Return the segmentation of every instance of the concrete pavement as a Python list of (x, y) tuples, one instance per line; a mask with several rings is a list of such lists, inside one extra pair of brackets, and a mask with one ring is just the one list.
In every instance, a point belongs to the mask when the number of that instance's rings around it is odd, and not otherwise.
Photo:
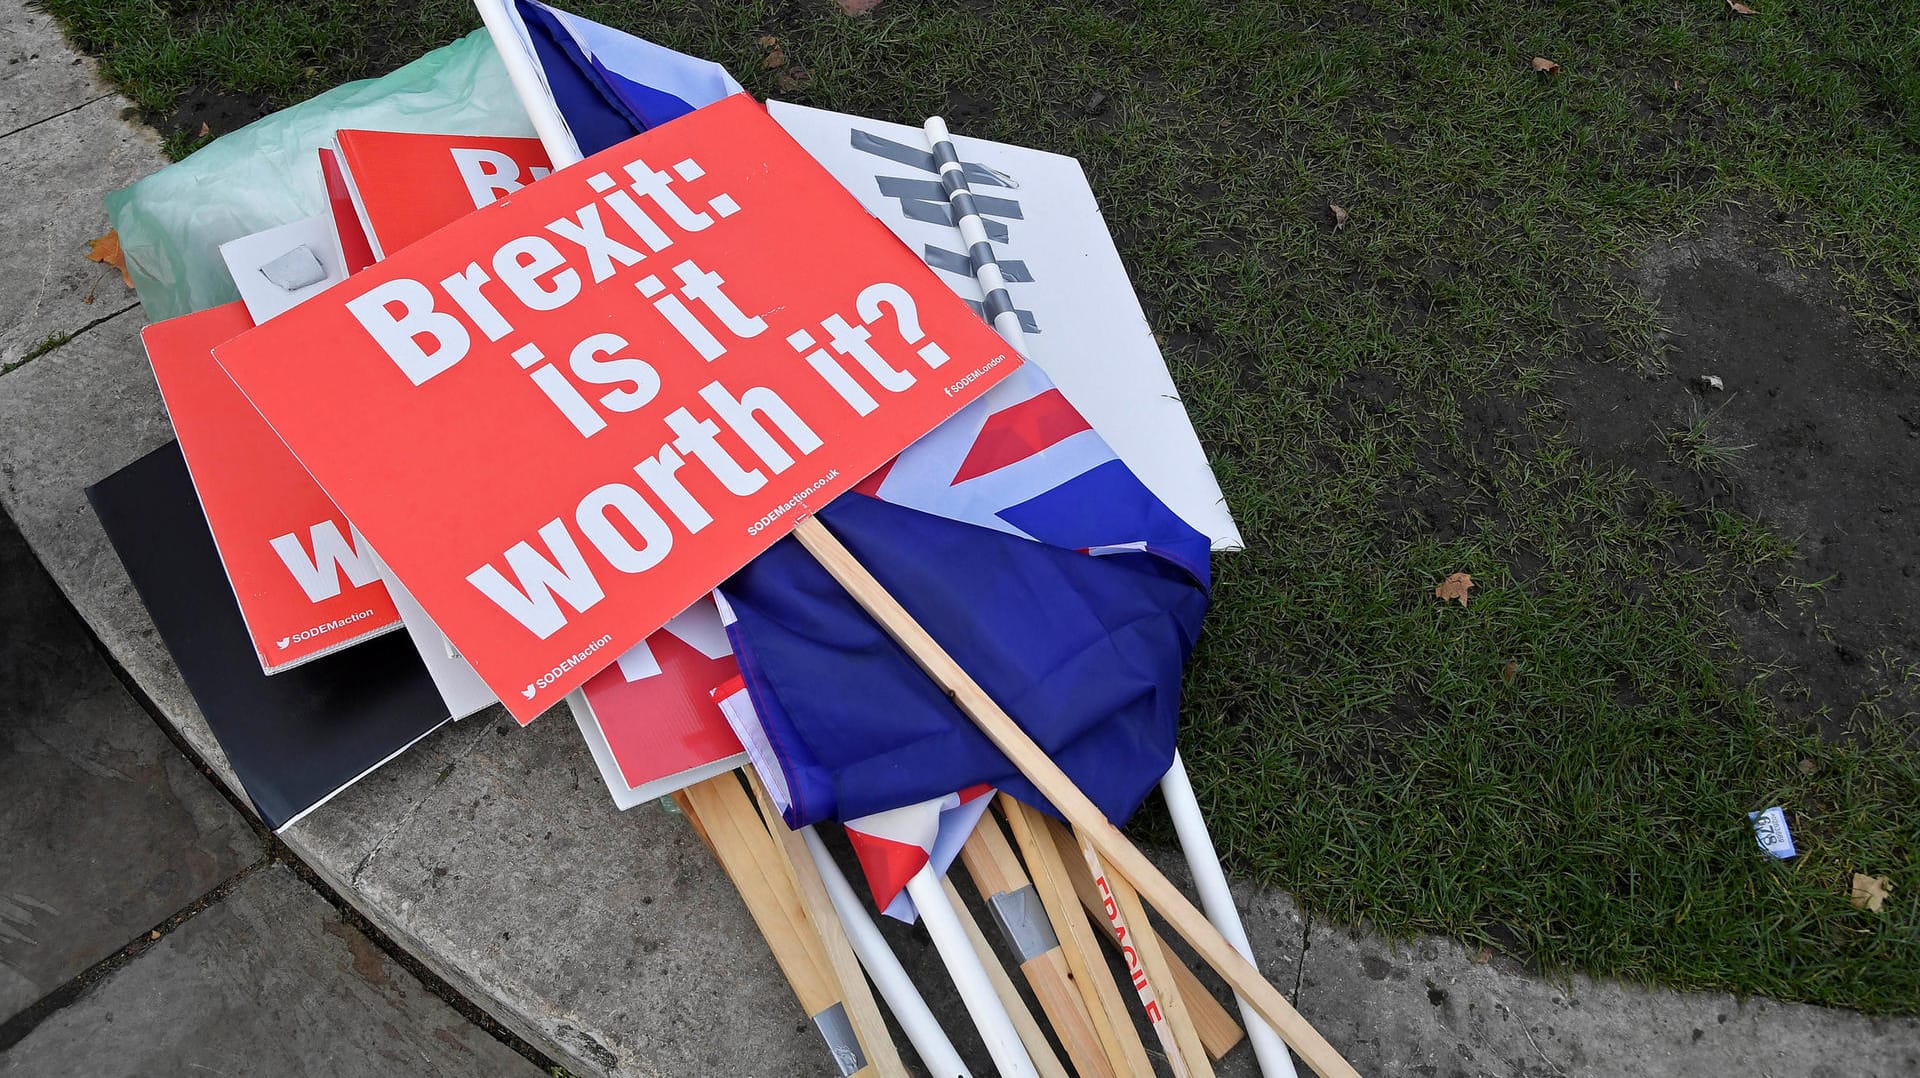
[(0, 517), (0, 622), (6, 629), (0, 650), (0, 790), (0, 863), (7, 867), (0, 888), (0, 1019), (19, 1013), (256, 863), (264, 854), (264, 841), (172, 744), (109, 672), (83, 625), (71, 614), (9, 520)]
[(302, 1074), (358, 1078), (394, 1074), (536, 1076), (542, 1071), (424, 987), (283, 864), (273, 862), (270, 843), (177, 748), (119, 681), (8, 518), (0, 517), (0, 791), (0, 1067), (0, 1075)]
[[(522, 731), (497, 710), (444, 729), (286, 833), (285, 845), (394, 941), (515, 1032), (580, 1075), (829, 1074), (828, 1062), (730, 887), (680, 820), (653, 807), (615, 812), (569, 719), (555, 713)], [(114, 271), (83, 261), (85, 241), (107, 230), (100, 195), (164, 165), (152, 134), (121, 119), (124, 103), (89, 79), (42, 17), (0, 0), (8, 74), (0, 78), (0, 172), (18, 198), (0, 208), (0, 231), (23, 240), (0, 250), (0, 357), (16, 367), (0, 377), (0, 502), (98, 638), (185, 741), (231, 787), (234, 780), (83, 498), (83, 488), (170, 438), (170, 429), (136, 341), (141, 317)], [(1886, 1076), (1920, 1073), (1920, 1025), (1812, 1008), (1592, 983), (1552, 984), (1428, 939), (1403, 948), (1307, 922), (1284, 894), (1240, 891), (1261, 965), (1363, 1073), (1381, 1075), (1844, 1074)], [(897, 932), (903, 955), (941, 1011), (958, 1014), (931, 958), (912, 932)], [(246, 884), (258, 909), (290, 909), (281, 884)], [(158, 972), (122, 990), (163, 996), (176, 977)], [(217, 949), (246, 934), (240, 925), (179, 945)], [(1240, 1051), (1221, 1073), (1252, 1074), (1249, 1052)], [(48, 1031), (84, 1029), (88, 1013), (78, 1010)], [(35, 1047), (26, 1040), (0, 1059), (4, 1068)]]

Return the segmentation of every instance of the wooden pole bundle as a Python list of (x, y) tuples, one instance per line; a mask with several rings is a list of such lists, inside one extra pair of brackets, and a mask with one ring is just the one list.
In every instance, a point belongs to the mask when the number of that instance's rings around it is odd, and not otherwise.
[[(1021, 939), (1011, 941), (1023, 975), (1065, 1050), (1083, 1078), (1118, 1078), (1121, 1073), (1109, 1060), (1075, 980), (1064, 948), (1069, 942), (1056, 933), (1038, 892), (991, 812), (984, 813), (959, 854), (984, 903), (1010, 912), (1000, 915), (1004, 927)], [(1029, 894), (1042, 903), (1040, 923), (1026, 926), (1006, 925), (1007, 917), (1032, 918), (1033, 912), (1024, 901)]]
[[(1220, 1060), (1248, 1035), (1177, 955), (1163, 951), (1170, 967), (1173, 983), (1191, 1018), (1207, 1056), (1214, 1061)], [(1074, 890), (1081, 903), (1108, 943), (1117, 949), (1121, 946), (1117, 933), (1106, 917), (1100, 892), (1085, 864), (1081, 846), (1068, 830), (1052, 820), (1045, 820), (1046, 828), (1059, 851)]]
[(1118, 876), (1131, 884), (1143, 899), (1266, 1021), (1319, 1078), (1357, 1078), (1357, 1072), (1156, 867), (1114, 826), (1058, 766), (814, 516), (802, 521), (793, 533), (801, 544), (922, 668), (1071, 825)]

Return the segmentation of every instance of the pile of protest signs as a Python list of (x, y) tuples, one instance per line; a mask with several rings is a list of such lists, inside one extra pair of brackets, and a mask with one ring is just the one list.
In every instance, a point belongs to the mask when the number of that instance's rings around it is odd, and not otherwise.
[[(929, 1072), (967, 1073), (959, 1054), (876, 929), (868, 907), (925, 925), (997, 1070), (1005, 1074), (1149, 1074), (1148, 1038), (1173, 1074), (1200, 1074), (1246, 1038), (1266, 1075), (1292, 1075), (1287, 1044), (1320, 1075), (1353, 1072), (1257, 973), (1176, 750), (1180, 676), (1206, 609), (1210, 553), (1240, 541), (1078, 165), (1056, 155), (783, 104), (753, 102), (723, 70), (529, 0), (480, 8), (536, 137), (339, 127), (305, 149), (313, 204), (244, 235), (213, 236), (239, 299), (150, 325), (144, 343), (179, 439), (91, 490), (93, 503), (263, 820), (281, 829), (442, 724), (499, 703), (523, 725), (563, 702), (620, 809), (671, 796), (731, 879), (841, 1073), (906, 1074), (880, 1010), (886, 1007)], [(1156, 788), (1166, 797), (1208, 913), (1203, 916), (1116, 830)], [(1233, 988), (1247, 1032), (1158, 937), (1149, 906)], [(1020, 991), (946, 874), (958, 860), (1018, 961)], [(843, 828), (870, 892), (857, 897), (822, 837), (828, 822)]]

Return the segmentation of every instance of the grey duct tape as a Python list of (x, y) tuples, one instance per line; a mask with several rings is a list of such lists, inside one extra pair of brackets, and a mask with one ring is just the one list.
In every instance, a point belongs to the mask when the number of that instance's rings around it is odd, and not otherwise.
[(842, 1003), (837, 1002), (830, 1007), (814, 1015), (812, 1020), (833, 1056), (840, 1075), (845, 1078), (865, 1068), (867, 1063)]
[(972, 245), (969, 249), (968, 254), (972, 270), (977, 274), (981, 267), (990, 264), (996, 264), (995, 252), (989, 243), (983, 242)]
[(988, 901), (989, 908), (1007, 940), (1015, 951), (1020, 962), (1024, 963), (1058, 946), (1058, 941), (1035, 889), (1031, 884), (1010, 892), (1003, 892), (992, 896)]
[(995, 289), (985, 297), (984, 304), (985, 313), (988, 321), (996, 321), (1001, 315), (1015, 311), (1015, 307), (1009, 295), (1005, 289)]
[(943, 140), (932, 145), (931, 150), (937, 165), (958, 164), (959, 160), (956, 149), (952, 142)]
[(927, 244), (922, 251), (923, 259), (934, 269), (961, 276), (976, 277), (984, 265), (992, 264), (998, 267), (1005, 281), (1012, 283), (1030, 283), (1035, 279), (1023, 260), (997, 258), (989, 244), (976, 244), (968, 255)]
[(269, 282), (287, 292), (294, 292), (325, 280), (327, 276), (326, 269), (311, 249), (305, 245), (300, 245), (261, 266), (260, 271)]

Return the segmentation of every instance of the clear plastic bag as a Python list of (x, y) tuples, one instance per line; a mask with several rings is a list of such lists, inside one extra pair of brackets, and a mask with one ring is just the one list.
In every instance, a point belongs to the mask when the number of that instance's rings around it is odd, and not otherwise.
[(221, 243), (326, 211), (326, 200), (316, 152), (342, 127), (528, 137), (534, 133), (485, 31), (476, 31), (383, 77), (344, 84), (222, 137), (190, 156), (104, 199), (148, 319), (158, 321), (239, 298), (217, 251)]

